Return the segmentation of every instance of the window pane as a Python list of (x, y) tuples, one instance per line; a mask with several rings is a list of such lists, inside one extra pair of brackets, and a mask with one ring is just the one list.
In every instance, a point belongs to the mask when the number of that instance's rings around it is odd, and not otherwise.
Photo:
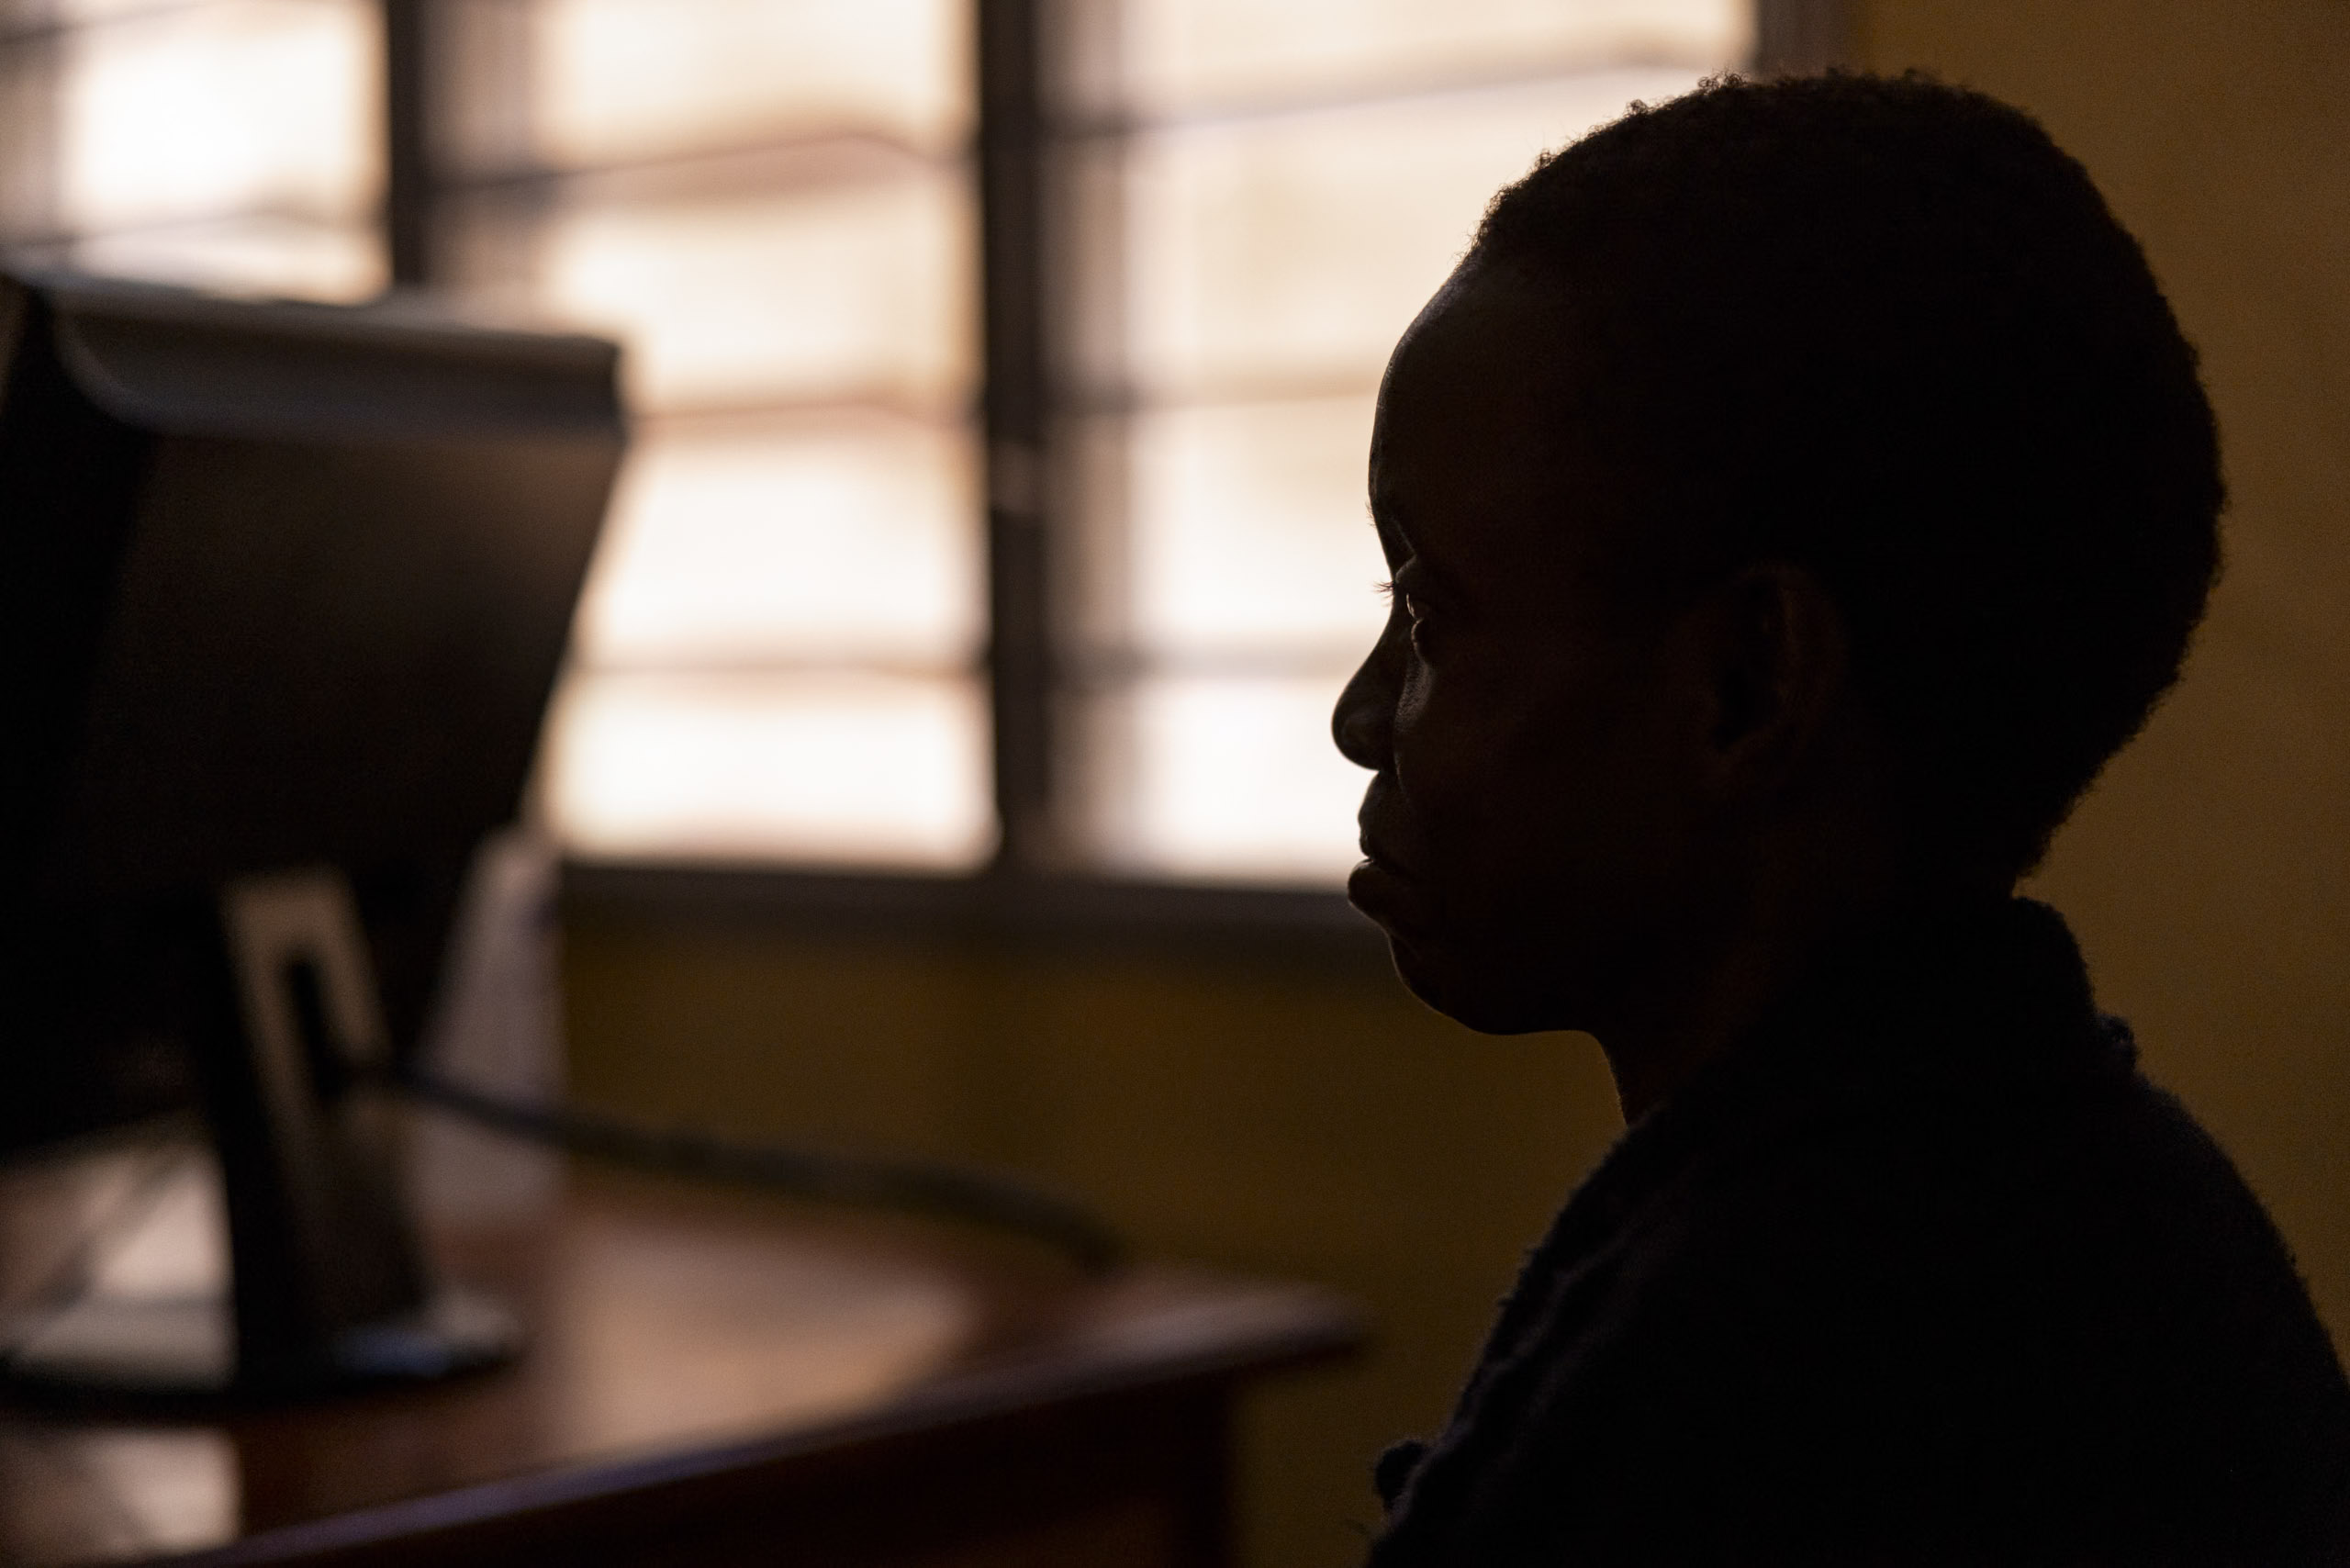
[(1131, 218), (1126, 254), (1133, 376), (1146, 390), (1183, 396), (1218, 387), (1277, 387), (1317, 381), (1372, 385), (1397, 336), (1459, 260), (1493, 192), (1526, 172), (1537, 155), (1621, 114), (1631, 99), (1666, 96), (1695, 85), (1698, 73), (1681, 68), (1609, 72), (1565, 81), (1165, 130), (1136, 138), (1125, 198)]
[(992, 847), (985, 700), (972, 680), (758, 672), (742, 675), (590, 674), (573, 678), (555, 711), (548, 739), (549, 817), (568, 847), (588, 856), (793, 859), (831, 863), (959, 868), (978, 864)]
[(638, 407), (650, 409), (780, 398), (899, 398), (938, 404), (959, 398), (971, 375), (970, 231), (964, 181), (942, 173), (777, 195), (747, 194), (728, 200), (573, 206), (552, 218), (538, 238), (533, 293), (544, 309), (626, 339), (631, 391)]
[(1355, 817), (1368, 776), (1338, 756), (1329, 741), (1329, 714), (1346, 678), (1319, 679), (1272, 678), (1181, 678), (1144, 679), (1125, 692), (1097, 700), (1087, 715), (1099, 850), (1105, 861), (1123, 869), (1178, 876), (1337, 885), (1357, 858)]
[(371, 214), (380, 187), (377, 21), (375, 7), (356, 0), (224, 0), (88, 28), (62, 39), (57, 101), (60, 181), (57, 216), (66, 229), (89, 231), (260, 209), (316, 217), (363, 218)]
[(530, 33), (536, 151), (541, 159), (569, 165), (642, 158), (806, 133), (847, 130), (890, 135), (923, 146), (949, 146), (963, 134), (970, 114), (963, 0), (538, 0)]
[(188, 0), (0, 0), (0, 25), (28, 28), (106, 20), (187, 6)]
[(1750, 6), (1738, 0), (1125, 0), (1108, 62), (1131, 105), (1162, 112), (1211, 103), (1336, 93), (1494, 75), (1548, 73), (1635, 62), (1710, 67), (1743, 58), (1750, 48)]
[(961, 432), (883, 417), (747, 420), (640, 431), (621, 486), (582, 617), (580, 648), (590, 663), (776, 660), (857, 660), (963, 665), (979, 644), (982, 594), (969, 440)]
[(638, 432), (579, 621), (574, 671), (551, 727), (544, 793), (557, 831), (580, 853), (964, 868), (992, 849), (987, 707), (968, 672), (983, 636), (984, 574), (968, 409), (975, 375), (975, 229), (962, 148), (972, 113), (963, 0), (485, 0), (453, 8), (445, 151), (463, 168), (529, 177), (486, 180), (450, 205), (446, 257), (474, 299), (617, 336)]
[(1131, 421), (1129, 546), (1120, 596), (1125, 634), (1145, 655), (1163, 658), (1315, 660), (1342, 670), (1360, 658), (1376, 635), (1385, 610), (1374, 586), (1387, 574), (1366, 510), (1365, 465), (1373, 400), (1360, 398), (1186, 408), (1150, 412)]
[(331, 226), (272, 216), (255, 216), (96, 236), (73, 243), (64, 256), (71, 266), (92, 272), (139, 277), (236, 293), (252, 293), (333, 301), (358, 301), (378, 293), (386, 280), (381, 241), (374, 228)]

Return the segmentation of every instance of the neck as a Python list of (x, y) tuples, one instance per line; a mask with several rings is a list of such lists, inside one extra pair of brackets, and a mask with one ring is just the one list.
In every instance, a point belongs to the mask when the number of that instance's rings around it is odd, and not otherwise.
[(1628, 1125), (1640, 1119), (1743, 1039), (1835, 938), (1830, 931), (1813, 926), (1801, 931), (1758, 919), (1726, 934), (1710, 951), (1676, 954), (1680, 959), (1636, 988), (1599, 1037), (1616, 1083), (1621, 1112)]
[(1757, 855), (1751, 872), (1715, 900), (1711, 916), (1693, 919), (1656, 946), (1655, 960), (1627, 980), (1612, 1015), (1596, 1032), (1608, 1060), (1626, 1123), (1635, 1122), (1671, 1097), (1713, 1060), (1735, 1049), (1764, 1016), (1831, 952), (1910, 909), (1955, 901), (2002, 896), (2005, 890), (1956, 879), (1917, 880), (1897, 874), (1893, 859), (1841, 848), (1833, 835)]

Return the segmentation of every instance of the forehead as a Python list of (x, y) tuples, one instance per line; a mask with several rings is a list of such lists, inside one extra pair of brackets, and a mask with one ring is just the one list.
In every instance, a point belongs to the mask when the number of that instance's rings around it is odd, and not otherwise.
[(1564, 303), (1540, 285), (1507, 272), (1465, 267), (1432, 299), (1396, 347), (1382, 387), (1370, 458), (1372, 510), (1393, 541), (1399, 532), (1414, 555), (1451, 575), (1489, 577), (1498, 588), (1528, 567), (1562, 566), (1587, 554), (1594, 542), (1595, 466), (1579, 452), (1572, 394), (1574, 367)]

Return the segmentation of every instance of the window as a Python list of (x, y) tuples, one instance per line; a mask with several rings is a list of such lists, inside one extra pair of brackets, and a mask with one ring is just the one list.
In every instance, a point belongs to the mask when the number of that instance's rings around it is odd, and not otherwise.
[(9, 0), (0, 6), (0, 237), (17, 261), (229, 289), (344, 301), (370, 297), (387, 281), (377, 223), (383, 177), (380, 27), (371, 0)]
[(455, 0), (433, 14), (451, 118), (437, 151), (436, 282), (475, 305), (605, 330), (623, 340), (636, 438), (580, 616), (574, 667), (553, 717), (543, 772), (553, 820), (576, 852), (596, 857), (738, 857), (959, 868), (980, 864), (994, 846), (982, 651), (986, 577), (970, 418), (978, 381), (969, 47), (958, 0)]
[(1363, 514), (1362, 464), (1376, 376), (1394, 337), (1454, 263), (1487, 196), (1545, 148), (1748, 55), (1750, 0), (0, 0), (0, 239), (18, 259), (251, 291), (355, 300), (399, 277), (467, 310), (604, 330), (622, 339), (637, 431), (541, 760), (544, 807), (573, 854), (589, 858), (968, 870), (988, 864), (1195, 880), (1334, 886), (1349, 862), (1360, 777), (1326, 743), (1328, 706), (1378, 627), (1380, 558)]
[(1091, 861), (1160, 875), (1335, 882), (1352, 862), (1361, 777), (1327, 741), (1329, 708), (1384, 614), (1371, 587), (1384, 572), (1364, 514), (1364, 460), (1378, 376), (1395, 338), (1455, 263), (1491, 193), (1526, 170), (1539, 152), (1620, 114), (1629, 100), (1675, 95), (1747, 51), (1745, 7), (1726, 0), (1097, 0), (1070, 15), (1064, 80), (1072, 286), (1062, 453), (1076, 473), (1079, 618), (1069, 696), (1077, 720), (1075, 808)]

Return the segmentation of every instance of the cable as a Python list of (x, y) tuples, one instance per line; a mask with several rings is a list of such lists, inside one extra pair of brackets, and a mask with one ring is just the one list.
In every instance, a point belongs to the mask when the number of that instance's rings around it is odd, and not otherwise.
[(785, 1147), (740, 1143), (685, 1130), (665, 1130), (602, 1114), (508, 1099), (411, 1066), (399, 1071), (393, 1083), (414, 1098), (518, 1138), (637, 1169), (725, 1181), (824, 1202), (901, 1211), (976, 1224), (1022, 1234), (1060, 1249), (1089, 1272), (1107, 1272), (1120, 1266), (1127, 1252), (1122, 1237), (1082, 1205), (1013, 1182), (942, 1162), (864, 1158)]

